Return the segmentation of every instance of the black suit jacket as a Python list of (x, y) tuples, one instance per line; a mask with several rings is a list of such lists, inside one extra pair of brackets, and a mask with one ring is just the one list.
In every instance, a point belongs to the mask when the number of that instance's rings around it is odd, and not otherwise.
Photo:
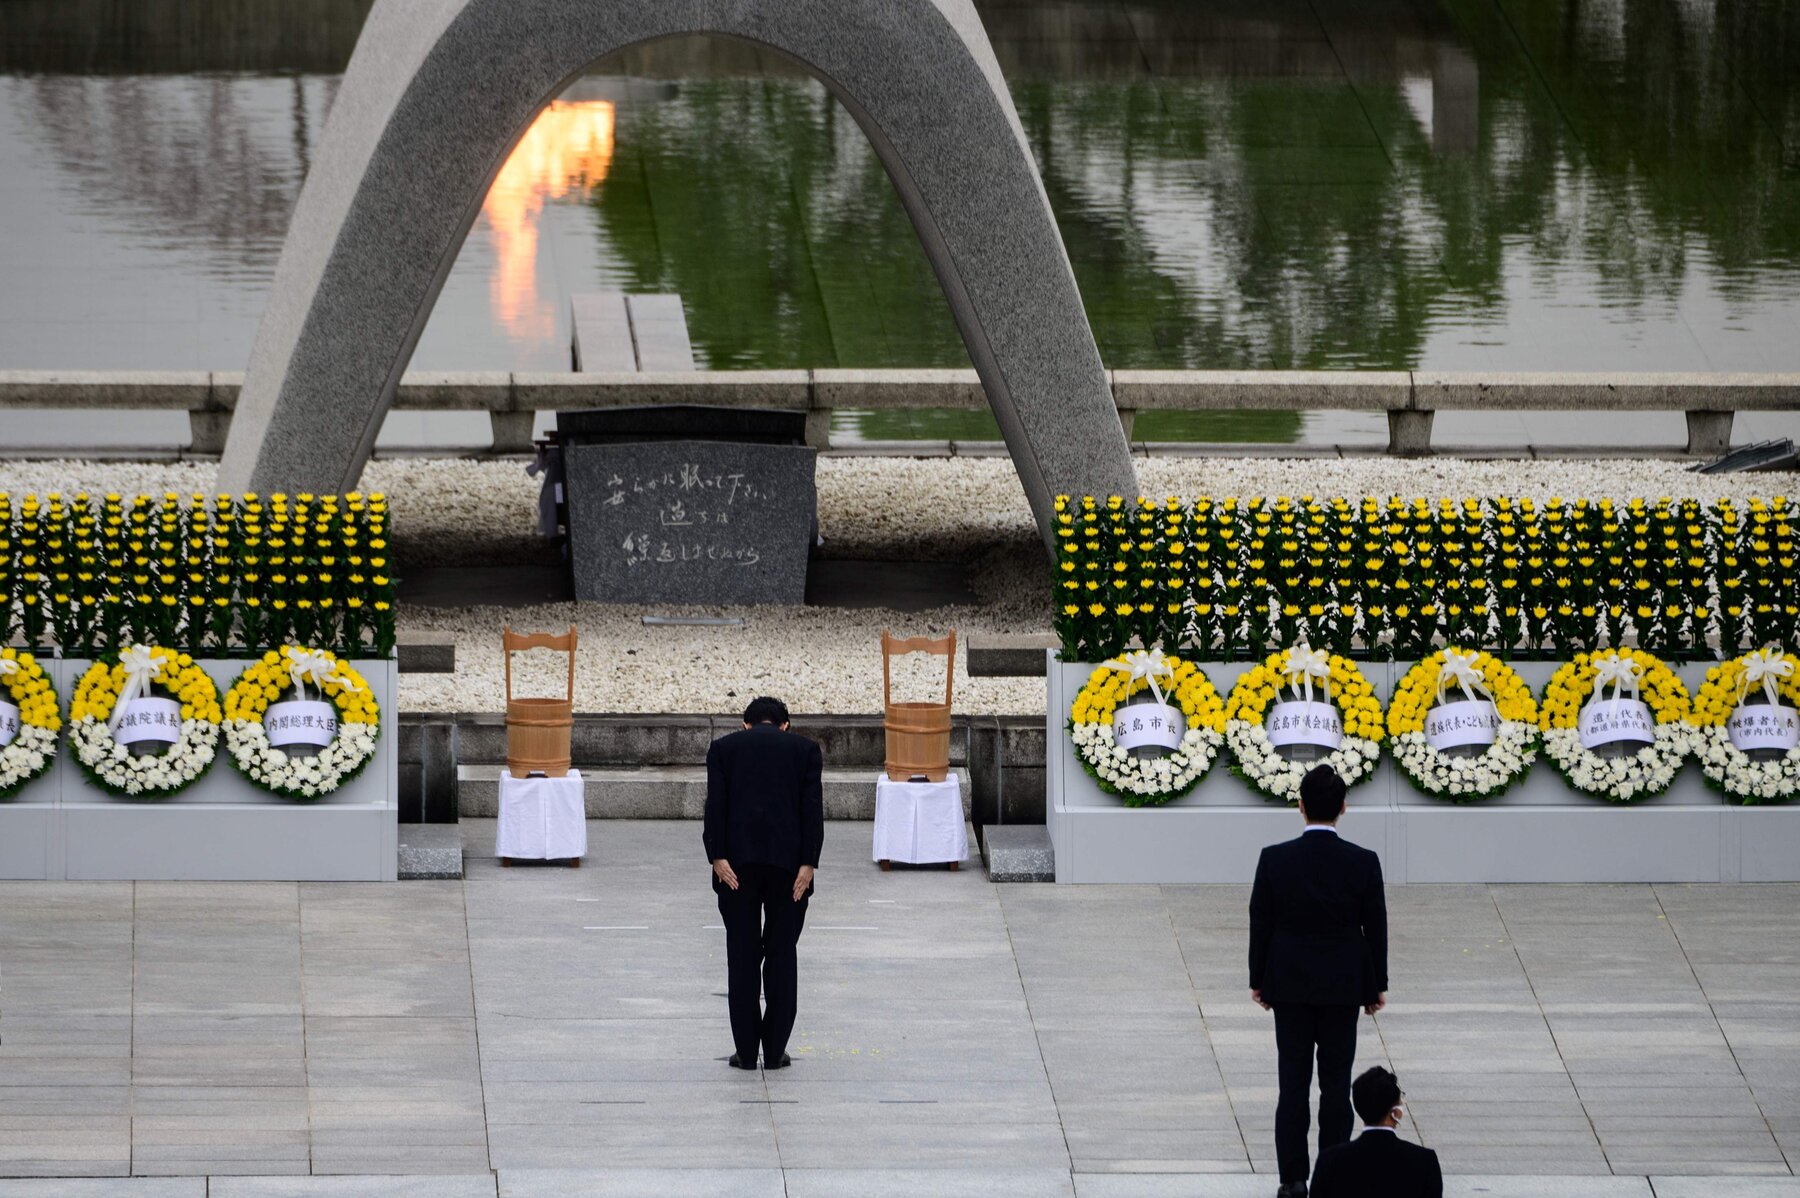
[(1310, 1189), (1311, 1198), (1442, 1198), (1443, 1182), (1436, 1152), (1402, 1140), (1391, 1131), (1366, 1131), (1355, 1140), (1324, 1150), (1317, 1160)]
[(704, 846), (709, 862), (724, 857), (734, 866), (761, 864), (790, 869), (818, 865), (823, 839), (822, 756), (818, 743), (765, 723), (722, 737), (711, 744), (707, 759), (708, 787), (703, 830)]
[(1250, 904), (1250, 987), (1261, 991), (1265, 1002), (1328, 1005), (1368, 1005), (1387, 989), (1387, 937), (1384, 884), (1377, 854), (1344, 840), (1332, 831), (1307, 831), (1297, 839), (1264, 848), (1258, 864)]

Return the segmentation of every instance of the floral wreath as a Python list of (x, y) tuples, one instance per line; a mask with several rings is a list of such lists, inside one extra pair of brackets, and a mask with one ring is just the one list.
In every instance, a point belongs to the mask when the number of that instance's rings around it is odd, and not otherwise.
[[(1232, 689), (1226, 705), (1225, 737), (1238, 761), (1233, 770), (1257, 791), (1272, 799), (1291, 802), (1298, 799), (1300, 780), (1317, 765), (1331, 765), (1348, 786), (1366, 780), (1378, 759), (1383, 732), (1381, 709), (1371, 685), (1351, 659), (1313, 649), (1304, 641), (1293, 648), (1273, 654), (1241, 675)], [(1296, 696), (1311, 700), (1314, 682), (1322, 683), (1324, 699), (1336, 708), (1343, 724), (1340, 745), (1316, 762), (1304, 763), (1285, 759), (1270, 740), (1264, 725), (1268, 709), (1284, 685)]]
[[(279, 652), (271, 651), (245, 669), (225, 698), (225, 737), (235, 766), (252, 781), (271, 792), (300, 801), (309, 801), (330, 794), (357, 775), (373, 758), (380, 727), (379, 705), (370, 687), (357, 671), (330, 652), (285, 645)], [(264, 719), (269, 707), (291, 691), (290, 698), (305, 699), (309, 680), (321, 698), (336, 707), (337, 726), (334, 738), (321, 752), (303, 756), (272, 746)]]
[[(1511, 667), (1487, 653), (1447, 647), (1417, 662), (1401, 679), (1388, 705), (1387, 726), (1394, 761), (1419, 791), (1462, 803), (1496, 797), (1524, 776), (1538, 755), (1538, 709), (1526, 683)], [(1426, 718), (1432, 707), (1446, 702), (1451, 685), (1460, 688), (1466, 700), (1484, 699), (1492, 704), (1499, 721), (1492, 740), (1478, 756), (1453, 756), (1432, 745), (1426, 733)]]
[[(1078, 760), (1104, 793), (1121, 796), (1128, 807), (1163, 805), (1190, 791), (1206, 774), (1222, 746), (1223, 702), (1200, 667), (1153, 649), (1122, 655), (1096, 667), (1074, 701), (1068, 726)], [(1178, 744), (1164, 757), (1140, 758), (1118, 743), (1114, 716), (1132, 710), (1125, 701), (1149, 689), (1157, 704), (1174, 705), (1186, 720)], [(1149, 720), (1160, 721), (1162, 715), (1151, 712)]]
[[(1668, 790), (1695, 738), (1687, 689), (1671, 668), (1651, 653), (1627, 647), (1580, 654), (1557, 669), (1546, 689), (1539, 716), (1545, 753), (1571, 786), (1586, 794), (1619, 802), (1629, 802), (1654, 797)], [(1582, 745), (1578, 724), (1585, 705), (1610, 683), (1614, 698), (1641, 699), (1650, 708), (1654, 722), (1654, 741), (1628, 757), (1604, 758)]]
[(1771, 707), (1753, 706), (1743, 709), (1750, 713), (1766, 712), (1779, 705), (1791, 713), (1800, 706), (1800, 657), (1772, 645), (1711, 668), (1694, 701), (1690, 722), (1696, 727), (1696, 754), (1708, 782), (1731, 798), (1747, 804), (1786, 801), (1800, 794), (1800, 749), (1789, 749), (1781, 759), (1756, 761), (1732, 742), (1728, 721), (1756, 686), (1760, 685)]
[[(127, 797), (156, 798), (176, 794), (205, 773), (215, 757), (221, 715), (216, 685), (188, 654), (158, 647), (134, 646), (96, 661), (81, 678), (71, 704), (71, 739), (77, 761), (92, 782), (110, 793)], [(114, 736), (132, 700), (147, 697), (169, 698), (180, 702), (180, 728), (177, 738), (161, 756), (134, 756)]]
[(12, 798), (29, 782), (46, 771), (54, 760), (58, 732), (61, 728), (60, 706), (49, 678), (30, 653), (5, 648), (0, 650), (0, 701), (17, 708), (17, 728), (13, 739), (0, 750), (0, 800)]

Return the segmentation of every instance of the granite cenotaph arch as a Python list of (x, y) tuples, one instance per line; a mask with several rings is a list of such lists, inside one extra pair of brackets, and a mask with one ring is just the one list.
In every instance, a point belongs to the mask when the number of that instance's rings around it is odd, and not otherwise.
[[(825, 84), (862, 128), (892, 180), (939, 280), (1046, 538), (1056, 493), (1136, 494), (1135, 475), (1104, 371), (1047, 198), (989, 42), (970, 0), (376, 0), (357, 44), (292, 219), (221, 464), (220, 487), (229, 490), (342, 490), (354, 487), (432, 307), (494, 176), (539, 111), (592, 62), (624, 47), (665, 37), (704, 34), (749, 40), (797, 61)], [(691, 233), (729, 238), (729, 227)]]

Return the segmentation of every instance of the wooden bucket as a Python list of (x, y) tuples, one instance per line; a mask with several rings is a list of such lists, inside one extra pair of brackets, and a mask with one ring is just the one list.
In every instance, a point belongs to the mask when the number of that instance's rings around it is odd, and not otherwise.
[[(939, 783), (946, 778), (949, 766), (951, 719), (956, 631), (941, 639), (920, 638), (898, 639), (885, 629), (882, 635), (884, 678), (885, 769), (890, 780), (905, 781), (920, 776)], [(913, 702), (895, 703), (891, 696), (891, 658), (913, 652), (940, 654), (946, 657), (945, 697), (942, 703)]]
[[(571, 765), (574, 662), (577, 639), (576, 627), (571, 624), (566, 635), (518, 634), (503, 626), (506, 675), (507, 766), (512, 776), (519, 779), (538, 771), (550, 777), (566, 777)], [(567, 697), (561, 698), (515, 698), (512, 693), (511, 654), (534, 648), (547, 648), (568, 653)]]

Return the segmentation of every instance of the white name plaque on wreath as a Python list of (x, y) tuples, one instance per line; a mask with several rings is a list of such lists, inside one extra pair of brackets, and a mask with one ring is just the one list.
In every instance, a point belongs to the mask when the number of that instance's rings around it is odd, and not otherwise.
[(1579, 739), (1582, 746), (1589, 750), (1623, 741), (1653, 743), (1655, 739), (1655, 724), (1648, 705), (1639, 699), (1592, 700), (1581, 709), (1578, 722)]
[(1276, 702), (1270, 709), (1265, 724), (1265, 730), (1271, 745), (1278, 748), (1293, 745), (1312, 745), (1335, 751), (1340, 746), (1343, 734), (1341, 717), (1337, 708), (1329, 702), (1307, 701)]
[(271, 747), (279, 748), (296, 744), (310, 746), (329, 745), (336, 739), (338, 726), (336, 706), (331, 702), (310, 700), (290, 700), (270, 705), (264, 716), (264, 726)]
[(1429, 710), (1425, 716), (1424, 729), (1428, 746), (1438, 750), (1469, 746), (1490, 746), (1495, 743), (1501, 722), (1493, 702), (1485, 699), (1473, 699), (1442, 704)]
[[(1738, 706), (1727, 719), (1727, 732), (1732, 745), (1740, 751), (1770, 749), (1786, 751), (1800, 746), (1800, 713), (1793, 707), (1759, 704)], [(0, 731), (0, 744), (4, 743), (4, 733)]]
[(144, 742), (156, 742), (172, 744), (179, 739), (181, 730), (181, 714), (179, 701), (158, 697), (147, 697), (130, 700), (115, 734), (116, 742), (126, 746)]
[(21, 726), (21, 715), (19, 707), (0, 700), (0, 749), (8, 746), (16, 738)]
[(1172, 750), (1179, 745), (1186, 730), (1186, 719), (1178, 708), (1172, 705), (1151, 703), (1127, 705), (1116, 709), (1113, 724), (1115, 744), (1128, 750), (1146, 746), (1159, 747)]

